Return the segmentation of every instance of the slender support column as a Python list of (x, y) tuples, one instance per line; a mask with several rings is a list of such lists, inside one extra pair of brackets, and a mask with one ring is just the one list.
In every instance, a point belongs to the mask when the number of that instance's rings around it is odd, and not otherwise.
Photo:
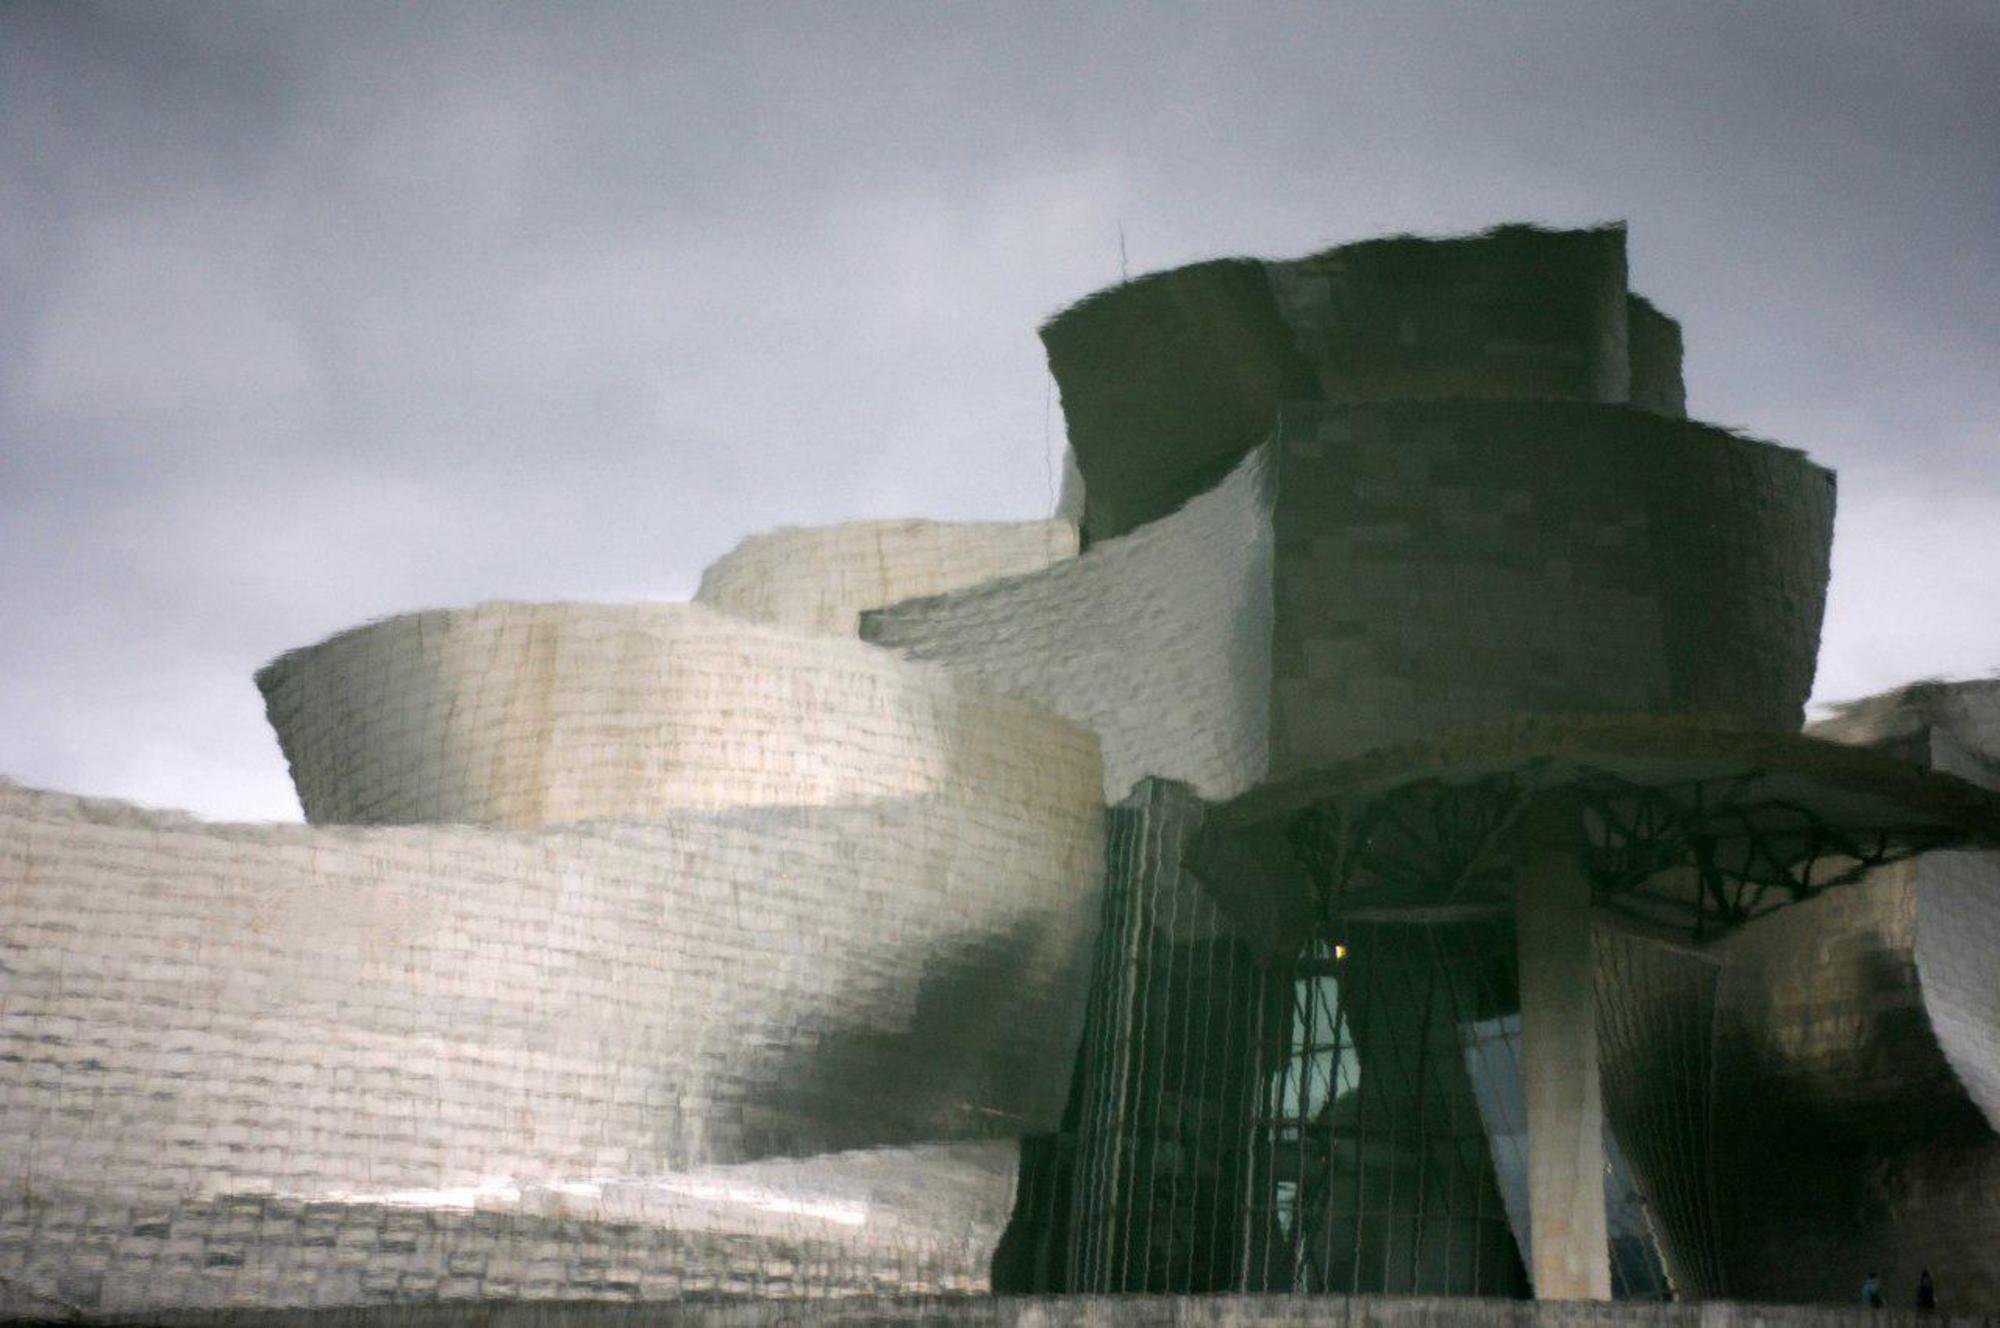
[(1609, 1300), (1610, 1288), (1604, 1178), (1603, 1117), (1598, 1063), (1589, 885), (1581, 860), (1580, 809), (1567, 798), (1551, 798), (1529, 810), (1516, 904), (1523, 1066), (1528, 1132), (1531, 1276), (1537, 1300)]

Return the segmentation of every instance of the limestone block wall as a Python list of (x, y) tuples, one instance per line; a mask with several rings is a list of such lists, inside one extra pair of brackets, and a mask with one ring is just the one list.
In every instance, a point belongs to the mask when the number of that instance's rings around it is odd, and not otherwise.
[(253, 1193), (167, 1204), (71, 1195), (0, 1201), (0, 1312), (58, 1317), (219, 1308), (347, 1307), (448, 1301), (820, 1301), (864, 1295), (971, 1294), (989, 1289), (989, 1267), (1012, 1194), (1016, 1145), (996, 1143), (887, 1149), (696, 1170), (648, 1180), (618, 1179), (322, 1200)]
[(1266, 771), (1271, 627), (1271, 471), (1265, 451), (1248, 456), (1225, 481), (1171, 517), (1040, 572), (862, 615), (864, 638), (1045, 706), (1096, 731), (1104, 744), (1104, 800), (1116, 803), (1145, 775), (1180, 780), (1208, 799), (1223, 799), (1251, 787)]
[(1576, 402), (1457, 402), (1285, 405), (1278, 425), (1272, 767), (1277, 776), (1311, 768), (1383, 744), (1523, 714), (1648, 713), (1796, 731), (1810, 689), (1824, 604), (1833, 514), (1833, 477), (1796, 452), (1642, 411)]
[(1094, 763), (1073, 772), (1071, 805), (1028, 805), (997, 783), (961, 799), (909, 798), (869, 806), (672, 814), (651, 822), (522, 835), (466, 829), (346, 829), (218, 825), (10, 786), (0, 790), (0, 907), (7, 971), (0, 998), (0, 1191), (20, 1197), (70, 1193), (160, 1203), (247, 1191), (299, 1197), (649, 1173), (784, 1154), (1015, 1135), (1055, 1126), (1071, 1065), (1096, 914), (1102, 831)]
[(1083, 480), (1085, 542), (1115, 537), (1164, 516), (1220, 480), (1243, 454), (1266, 439), (1280, 402), (1475, 398), (1562, 399), (1623, 403), (1683, 414), (1678, 327), (1643, 301), (1627, 301), (1625, 230), (1548, 231), (1517, 225), (1455, 239), (1393, 238), (1343, 246), (1291, 262), (1213, 261), (1138, 278), (1089, 297), (1052, 318), (1042, 331)]
[(601, 818), (660, 819), (682, 809), (835, 804), (942, 796), (980, 787), (1037, 810), (1071, 806), (1095, 761), (1091, 736), (1034, 706), (993, 694), (933, 666), (914, 664), (861, 644), (749, 624), (697, 605), (498, 604), (406, 615), (366, 625), (278, 658), (257, 675), (309, 822), (368, 824), (466, 823), (516, 829)]
[(705, 570), (694, 600), (739, 618), (828, 635), (854, 637), (861, 611), (968, 587), (996, 578), (1036, 571), (1077, 553), (1077, 530), (1070, 521), (954, 523), (920, 520), (858, 522), (817, 528), (786, 528), (750, 537)]
[(460, 1196), (394, 1195), (330, 1202), (254, 1193), (164, 1205), (65, 1196), (0, 1206), (0, 1286), (0, 1310), (122, 1313), (233, 1307), (353, 1306), (458, 1300), (822, 1300), (842, 1297), (982, 1292), (1012, 1187), (1012, 1143), (875, 1150), (779, 1163), (709, 1168), (648, 1182), (611, 1181), (485, 1190)]

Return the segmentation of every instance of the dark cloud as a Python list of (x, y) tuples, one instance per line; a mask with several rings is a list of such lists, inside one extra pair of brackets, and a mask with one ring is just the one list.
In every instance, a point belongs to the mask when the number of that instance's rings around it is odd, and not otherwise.
[(0, 770), (33, 782), (239, 815), (295, 814), (247, 675), (268, 656), (370, 615), (485, 597), (677, 597), (740, 535), (769, 525), (903, 514), (1018, 518), (1051, 501), (1039, 319), (1119, 274), (1120, 230), (1134, 272), (1228, 251), (1286, 254), (1386, 230), (1454, 231), (1506, 220), (1631, 220), (1635, 282), (1686, 323), (1693, 409), (1807, 449), (1843, 471), (1841, 535), (1821, 694), (2000, 667), (2000, 606), (1984, 582), (2000, 558), (1999, 376), (2000, 20), (1987, 5), (1529, 6), (562, 5), (12, 4), (0, 11)]

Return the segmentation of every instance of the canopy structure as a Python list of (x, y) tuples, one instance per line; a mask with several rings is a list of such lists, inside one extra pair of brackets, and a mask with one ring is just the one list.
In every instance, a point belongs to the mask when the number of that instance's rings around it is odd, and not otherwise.
[(1792, 734), (1733, 730), (1681, 720), (1619, 716), (1525, 718), (1386, 747), (1323, 769), (1262, 785), (1214, 810), (1212, 824), (1219, 833), (1282, 829), (1308, 876), (1322, 917), (1489, 911), (1511, 905), (1520, 857), (1520, 822), (1529, 806), (1554, 799), (1574, 805), (1595, 903), (1644, 924), (1672, 928), (1702, 938), (1856, 878), (1869, 869), (1935, 849), (2000, 845), (2000, 792), (1889, 755)]

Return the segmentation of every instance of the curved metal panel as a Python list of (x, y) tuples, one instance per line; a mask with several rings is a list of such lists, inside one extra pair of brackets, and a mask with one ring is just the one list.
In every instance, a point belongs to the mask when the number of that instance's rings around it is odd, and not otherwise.
[(799, 635), (688, 605), (491, 604), (388, 618), (283, 656), (257, 676), (310, 822), (353, 824), (467, 823), (517, 829), (590, 820), (650, 818), (686, 809), (833, 805), (960, 794), (977, 785), (1028, 808), (1074, 807), (1096, 765), (1092, 736), (1048, 711), (857, 642)]
[(998, 578), (1036, 571), (1077, 554), (1077, 529), (1068, 521), (950, 523), (920, 520), (858, 522), (811, 528), (788, 528), (751, 536), (705, 570), (694, 600), (735, 617), (827, 635), (855, 636), (860, 613), (906, 600), (959, 590)]

